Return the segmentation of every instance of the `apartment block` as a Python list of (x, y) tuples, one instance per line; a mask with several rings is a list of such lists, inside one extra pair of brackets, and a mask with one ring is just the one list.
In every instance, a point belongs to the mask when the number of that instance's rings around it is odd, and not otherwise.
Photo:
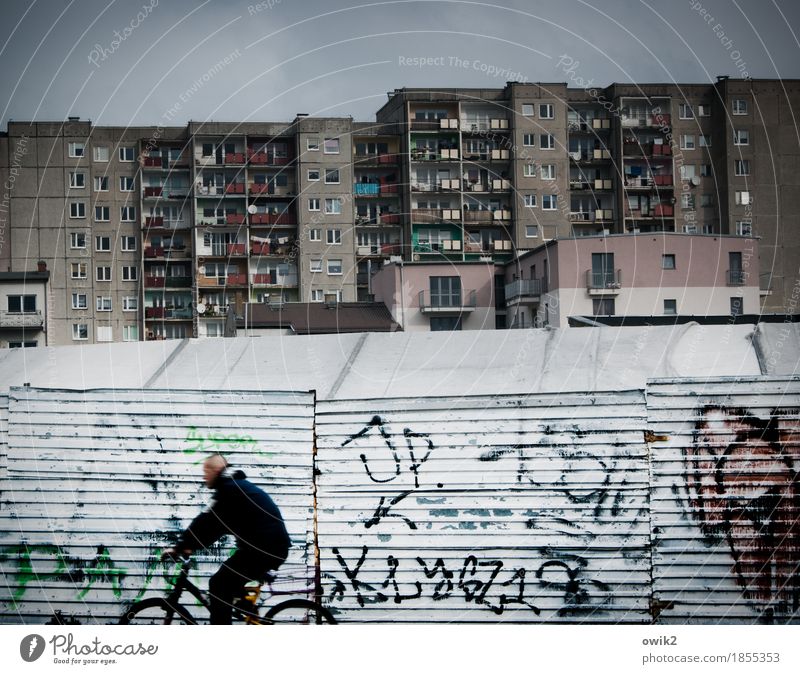
[[(710, 84), (612, 84), (602, 89), (574, 89), (563, 83), (510, 83), (494, 89), (395, 89), (371, 122), (298, 115), (292, 122), (196, 122), (174, 127), (100, 127), (73, 117), (65, 122), (11, 122), (0, 139), (2, 194), (0, 201), (0, 272), (24, 272), (44, 261), (49, 271), (47, 337), (48, 344), (223, 336), (229, 310), (241, 317), (244, 304), (279, 305), (298, 302), (368, 302), (376, 295), (375, 276), (387, 263), (476, 263), (493, 268), (495, 297), (504, 290), (507, 264), (553, 240), (661, 234), (737, 237), (756, 242), (759, 279), (749, 267), (747, 286), (758, 287), (760, 305), (746, 311), (796, 314), (800, 235), (794, 224), (799, 205), (800, 146), (792, 118), (800, 95), (798, 81), (720, 79)], [(494, 300), (491, 326), (518, 325), (516, 309)]]

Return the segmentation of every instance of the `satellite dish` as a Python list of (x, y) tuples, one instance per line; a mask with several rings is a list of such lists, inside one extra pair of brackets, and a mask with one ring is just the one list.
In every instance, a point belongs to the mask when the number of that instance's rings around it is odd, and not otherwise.
[(698, 186), (700, 184), (700, 180), (699, 177), (695, 176), (692, 176), (691, 180), (691, 184), (694, 186)]
[(205, 312), (206, 308), (205, 304), (201, 303), (200, 302), (197, 306), (197, 312), (198, 314), (202, 314)]
[(250, 204), (247, 209), (249, 214), (254, 214), (257, 212), (257, 208), (254, 204)]

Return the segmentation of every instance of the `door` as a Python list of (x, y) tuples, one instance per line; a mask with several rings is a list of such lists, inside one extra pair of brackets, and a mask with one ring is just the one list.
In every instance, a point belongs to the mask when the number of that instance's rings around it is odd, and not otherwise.
[(592, 272), (591, 285), (595, 288), (604, 288), (615, 282), (614, 267), (614, 253), (592, 253)]

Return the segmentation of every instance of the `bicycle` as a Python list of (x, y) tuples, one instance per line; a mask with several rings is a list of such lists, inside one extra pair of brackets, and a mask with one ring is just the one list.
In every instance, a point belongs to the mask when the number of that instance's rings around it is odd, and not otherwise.
[[(308, 599), (296, 598), (285, 600), (272, 607), (262, 617), (256, 604), (264, 584), (268, 585), (270, 597), (297, 594), (297, 591), (275, 590), (271, 586), (276, 577), (271, 573), (266, 573), (261, 582), (255, 581), (245, 585), (243, 596), (234, 601), (233, 612), (234, 620), (242, 620), (247, 624), (255, 624), (262, 625), (292, 623), (309, 624), (336, 624), (336, 620), (331, 613), (317, 602)], [(186, 590), (209, 610), (209, 601), (205, 593), (187, 578), (192, 565), (191, 557), (182, 558), (181, 569), (172, 589), (168, 592), (166, 597), (149, 597), (132, 603), (121, 616), (118, 624), (171, 624), (175, 622), (191, 625), (199, 624), (187, 608), (180, 603), (180, 597)]]

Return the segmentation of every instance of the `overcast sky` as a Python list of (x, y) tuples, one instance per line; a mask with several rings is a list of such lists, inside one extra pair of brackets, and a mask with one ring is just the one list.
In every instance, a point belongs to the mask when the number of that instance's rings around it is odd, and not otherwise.
[(634, 81), (709, 82), (721, 75), (800, 79), (800, 3), (795, 0), (497, 0), (488, 3), (459, 0), (396, 0), (371, 3), (340, 0), (189, 1), (185, 0), (38, 0), (3, 0), (4, 17), (0, 28), (2, 129), (8, 120), (62, 120), (73, 114), (104, 125), (184, 124), (189, 120), (291, 120), (297, 112), (371, 120), (391, 89), (402, 87), (500, 87), (508, 80), (607, 84)]

